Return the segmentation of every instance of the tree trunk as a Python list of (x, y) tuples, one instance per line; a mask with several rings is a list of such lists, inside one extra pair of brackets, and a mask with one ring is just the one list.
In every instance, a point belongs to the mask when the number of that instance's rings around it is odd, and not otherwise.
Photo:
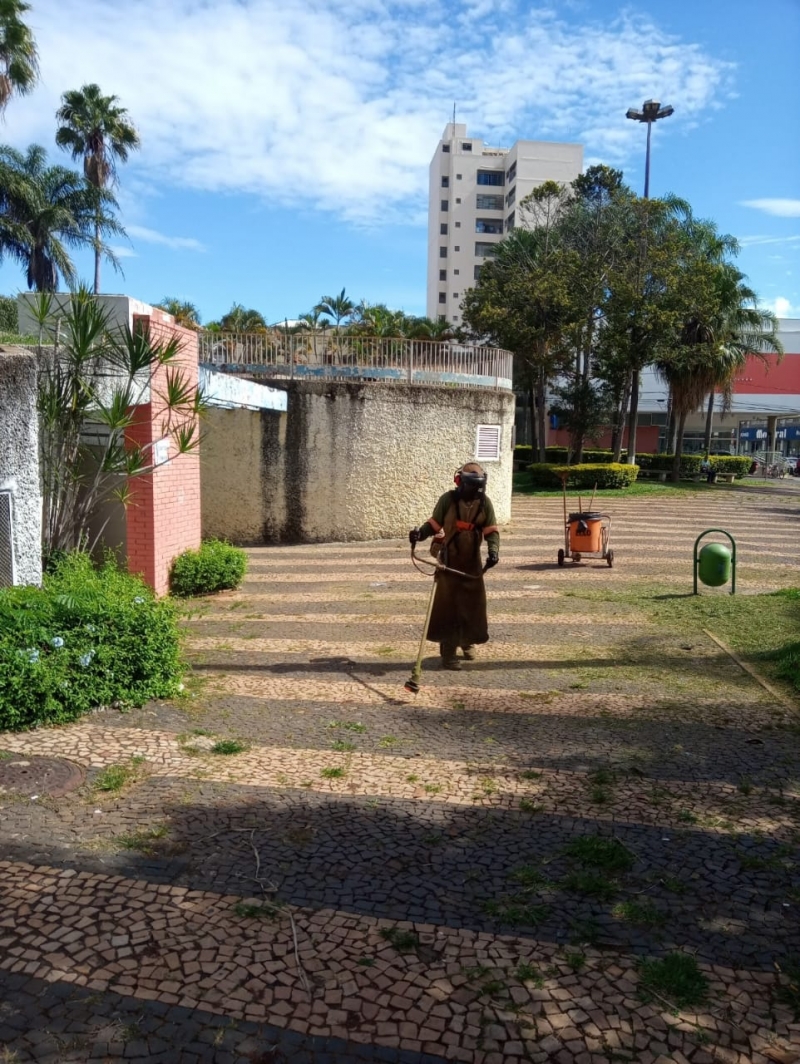
[(619, 398), (619, 402), (615, 415), (615, 421), (612, 436), (612, 442), (613, 460), (616, 464), (620, 462), (624, 431), (624, 426), (627, 414), (629, 397), (631, 385), (630, 375), (628, 376), (623, 384)]
[(538, 461), (538, 437), (536, 413), (536, 393), (532, 378), (529, 389), (530, 417), (531, 447), (532, 447), (532, 461)]
[(95, 258), (94, 281), (94, 294), (99, 294), (100, 290), (100, 265), (101, 261), (100, 242), (100, 224), (98, 218), (95, 222), (95, 235), (94, 248)]
[(672, 475), (672, 481), (678, 483), (680, 479), (680, 473), (685, 425), (687, 417), (688, 411), (682, 410), (678, 418), (678, 428), (673, 460)]
[(712, 390), (709, 397), (706, 420), (704, 446), (706, 455), (710, 454), (712, 436), (713, 420), (715, 401), (715, 392)]
[(635, 464), (636, 456), (636, 442), (639, 398), (640, 384), (640, 373), (637, 367), (633, 372), (631, 378), (631, 386), (628, 423), (627, 464)]
[(546, 462), (546, 453), (545, 449), (546, 431), (545, 409), (546, 401), (546, 377), (544, 369), (540, 368), (538, 372), (537, 389), (536, 397), (537, 407), (538, 450), (539, 454), (538, 461), (542, 463)]

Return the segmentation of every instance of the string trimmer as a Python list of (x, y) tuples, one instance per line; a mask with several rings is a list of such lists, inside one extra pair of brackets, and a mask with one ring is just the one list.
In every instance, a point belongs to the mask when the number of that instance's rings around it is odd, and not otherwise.
[[(422, 660), (438, 583), (435, 579), (431, 589), (417, 657), (411, 676), (404, 686), (405, 690), (415, 694), (419, 692), (422, 667)], [(438, 560), (430, 560), (416, 556), (415, 546), (412, 544), (411, 553), (412, 562), (420, 572), (427, 576), (435, 576), (437, 572), (449, 572), (470, 579), (480, 579), (481, 577), (448, 567)], [(430, 567), (434, 571), (429, 573), (420, 568), (419, 562)], [(482, 572), (486, 571), (485, 565)]]

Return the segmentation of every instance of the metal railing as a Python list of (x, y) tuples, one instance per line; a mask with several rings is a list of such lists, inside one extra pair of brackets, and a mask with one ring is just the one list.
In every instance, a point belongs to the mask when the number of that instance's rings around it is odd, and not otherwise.
[(242, 372), (274, 379), (352, 380), (437, 385), (445, 384), (463, 387), (483, 387), (508, 390), (512, 388), (512, 354), (506, 350), (451, 342), (358, 336), (350, 334), (322, 333), (227, 333), (199, 332), (199, 361), (227, 372)]

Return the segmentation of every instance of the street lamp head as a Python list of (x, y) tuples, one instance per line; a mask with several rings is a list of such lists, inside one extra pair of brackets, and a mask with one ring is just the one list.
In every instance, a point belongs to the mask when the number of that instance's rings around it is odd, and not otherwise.
[(668, 105), (660, 109), (656, 115), (656, 118), (659, 119), (671, 116), (674, 112), (674, 107)]
[(639, 111), (635, 109), (631, 108), (626, 113), (626, 118), (633, 120), (640, 121), (644, 121), (644, 115)]

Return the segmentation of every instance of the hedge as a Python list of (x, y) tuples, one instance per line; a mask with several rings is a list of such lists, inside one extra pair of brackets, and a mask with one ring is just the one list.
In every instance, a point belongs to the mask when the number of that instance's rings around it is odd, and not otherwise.
[(709, 461), (712, 468), (720, 473), (732, 473), (738, 478), (744, 477), (749, 471), (752, 464), (752, 457), (748, 456), (710, 456)]
[[(637, 455), (637, 461), (642, 469), (671, 472), (673, 468), (674, 454)], [(683, 454), (681, 458), (680, 469), (680, 476), (693, 476), (701, 474), (701, 466), (704, 460), (703, 454)]]
[(174, 560), (170, 575), (170, 584), (172, 592), (179, 596), (189, 596), (209, 594), (217, 591), (234, 589), (239, 586), (245, 574), (247, 561), (243, 550), (223, 541), (212, 539), (204, 542), (198, 550), (186, 550)]
[(19, 729), (69, 721), (97, 707), (118, 703), (138, 706), (151, 699), (169, 697), (178, 692), (181, 675), (180, 640), (174, 606), (168, 601), (158, 600), (140, 578), (123, 572), (111, 561), (96, 570), (87, 554), (73, 553), (55, 560), (41, 587), (14, 587), (0, 591), (0, 729)]
[(635, 482), (639, 471), (639, 466), (614, 463), (588, 463), (571, 466), (557, 465), (546, 463), (534, 463), (529, 468), (533, 486), (548, 489), (560, 488), (562, 481), (561, 473), (568, 472), (567, 488), (592, 490), (596, 483), (597, 489), (617, 489), (624, 488)]

